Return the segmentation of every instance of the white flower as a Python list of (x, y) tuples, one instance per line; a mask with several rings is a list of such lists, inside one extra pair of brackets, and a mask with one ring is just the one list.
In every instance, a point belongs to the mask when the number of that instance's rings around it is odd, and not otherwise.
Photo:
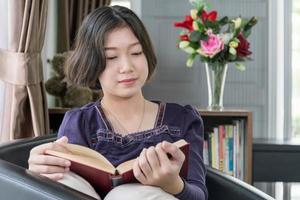
[(235, 30), (236, 29), (240, 28), (242, 21), (243, 20), (239, 17), (234, 20), (231, 21), (234, 22), (235, 26)]
[(187, 48), (183, 48), (184, 51), (189, 54), (192, 54), (196, 52), (194, 48), (190, 47), (185, 47)]
[(195, 20), (197, 19), (197, 15), (198, 11), (197, 9), (191, 9), (190, 11), (190, 15), (194, 21)]
[(199, 26), (197, 22), (198, 21), (193, 21), (193, 25), (192, 23), (193, 28), (195, 31), (199, 30)]
[(192, 67), (194, 60), (195, 59), (189, 58), (188, 57), (186, 64), (187, 67)]
[(179, 44), (179, 48), (182, 49), (187, 48), (189, 46), (190, 42), (188, 41), (181, 41)]
[(237, 52), (235, 48), (231, 47), (229, 49), (230, 54), (235, 55), (237, 54)]

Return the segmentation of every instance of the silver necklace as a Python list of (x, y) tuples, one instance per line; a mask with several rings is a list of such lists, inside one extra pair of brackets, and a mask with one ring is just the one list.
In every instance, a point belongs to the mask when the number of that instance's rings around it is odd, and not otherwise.
[[(130, 133), (121, 122), (111, 110), (109, 109), (108, 108), (104, 103), (105, 102), (101, 101), (101, 104), (104, 109), (105, 110), (112, 116), (119, 125), (120, 128), (127, 133)], [(137, 128), (137, 131), (135, 132), (139, 132), (144, 119), (145, 111), (145, 100), (144, 98), (143, 104), (143, 108), (142, 117), (139, 124)]]

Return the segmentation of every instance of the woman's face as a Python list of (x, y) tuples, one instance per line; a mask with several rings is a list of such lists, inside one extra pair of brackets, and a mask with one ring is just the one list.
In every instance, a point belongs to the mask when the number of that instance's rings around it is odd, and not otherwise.
[(145, 83), (147, 79), (148, 75), (148, 65), (146, 57), (144, 53), (141, 45), (129, 27), (122, 27), (114, 30), (106, 35), (104, 42), (106, 61), (106, 65), (105, 69), (100, 76), (99, 79), (104, 95), (111, 95), (116, 97), (120, 97), (127, 98), (135, 95), (141, 93), (141, 89)]

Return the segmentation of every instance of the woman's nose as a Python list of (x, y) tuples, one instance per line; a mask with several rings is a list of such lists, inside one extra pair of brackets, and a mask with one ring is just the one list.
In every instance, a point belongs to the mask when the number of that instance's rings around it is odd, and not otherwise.
[(120, 73), (125, 73), (132, 72), (133, 70), (133, 65), (130, 58), (126, 57), (125, 56), (122, 60), (121, 66), (120, 69)]

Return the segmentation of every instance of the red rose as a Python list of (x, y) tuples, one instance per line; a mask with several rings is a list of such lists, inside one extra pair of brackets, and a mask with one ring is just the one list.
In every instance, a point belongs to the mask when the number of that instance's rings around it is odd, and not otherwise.
[(238, 46), (236, 50), (237, 50), (237, 53), (238, 57), (245, 57), (251, 55), (252, 53), (250, 50), (249, 52), (250, 44), (242, 34), (239, 34), (237, 37), (239, 41), (239, 42)]
[(208, 13), (204, 10), (203, 9), (202, 16), (202, 20), (204, 24), (208, 19), (208, 21), (212, 21), (212, 22), (216, 21), (217, 17), (217, 13), (216, 11), (212, 11)]
[(186, 16), (185, 19), (185, 21), (179, 22), (175, 22), (174, 25), (176, 27), (180, 27), (185, 28), (189, 30), (191, 33), (193, 30), (193, 25), (192, 27), (193, 21), (193, 20), (191, 16)]
[(186, 34), (182, 35), (179, 36), (181, 41), (189, 41), (188, 35)]

